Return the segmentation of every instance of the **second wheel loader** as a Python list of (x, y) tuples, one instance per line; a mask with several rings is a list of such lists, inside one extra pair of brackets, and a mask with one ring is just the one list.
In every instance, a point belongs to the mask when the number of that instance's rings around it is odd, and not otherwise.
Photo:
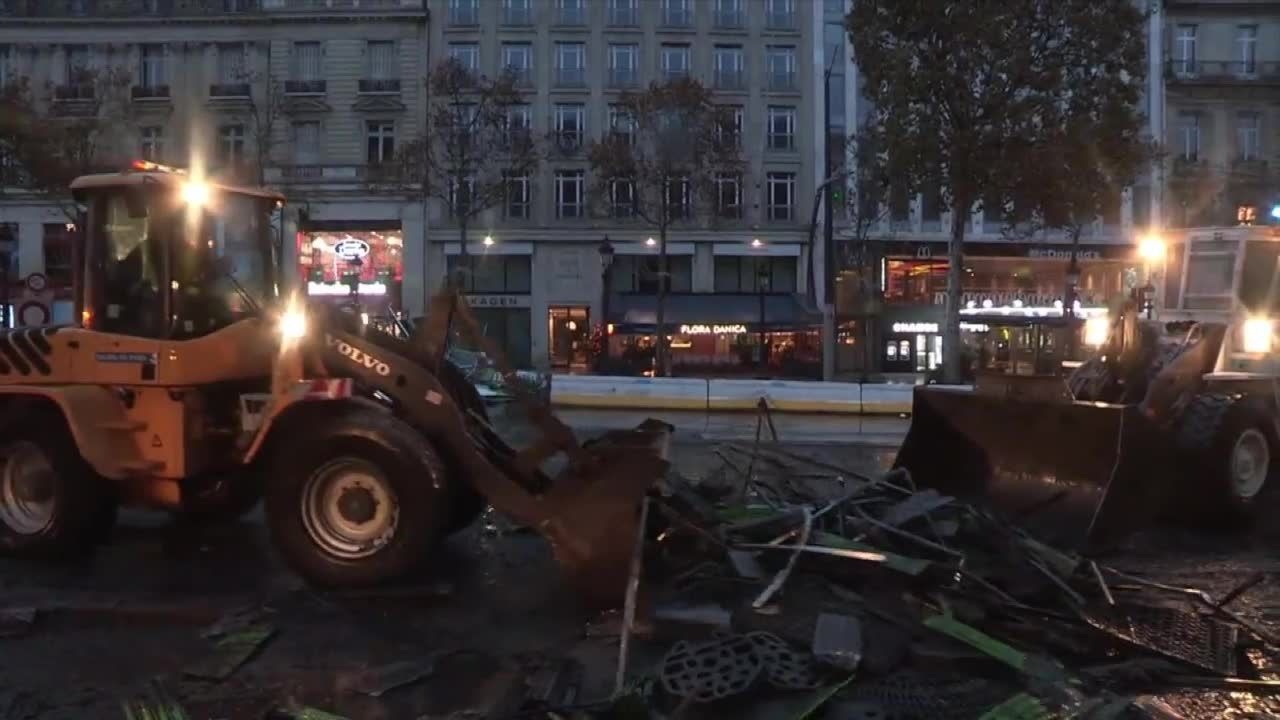
[(983, 497), (1009, 517), (1058, 542), (1084, 549), (1100, 549), (1159, 516), (1236, 524), (1256, 514), (1268, 482), (1280, 467), (1280, 355), (1276, 343), (1276, 312), (1280, 311), (1280, 238), (1271, 227), (1193, 230), (1169, 245), (1151, 272), (1161, 291), (1155, 301), (1139, 287), (1108, 316), (1088, 320), (1084, 335), (1096, 345), (1096, 354), (1068, 375), (1024, 376), (979, 373), (972, 389), (921, 385), (914, 393), (911, 427), (895, 461), (920, 484), (954, 494)]
[[(445, 535), (467, 525), (488, 503), (549, 539), (559, 562), (592, 600), (608, 605), (619, 601), (637, 529), (639, 500), (664, 471), (669, 427), (653, 422), (582, 445), (545, 410), (534, 413), (542, 439), (518, 452), (496, 434), (474, 389), (445, 357), (448, 323), (407, 341), (368, 327), (358, 315), (280, 298), (278, 228), (272, 221), (285, 199), (271, 192), (212, 184), (168, 168), (141, 162), (126, 172), (82, 177), (71, 185), (84, 211), (75, 262), (76, 326), (22, 328), (0, 332), (0, 553), (47, 557), (83, 551), (106, 538), (121, 504), (159, 508), (180, 514), (231, 515), (265, 500), (266, 520), (277, 547), (291, 567), (314, 583), (329, 586), (367, 585), (400, 578), (421, 564)], [(460, 297), (445, 297), (435, 315), (459, 322), (467, 316)], [(543, 470), (552, 455), (563, 459), (555, 475)]]

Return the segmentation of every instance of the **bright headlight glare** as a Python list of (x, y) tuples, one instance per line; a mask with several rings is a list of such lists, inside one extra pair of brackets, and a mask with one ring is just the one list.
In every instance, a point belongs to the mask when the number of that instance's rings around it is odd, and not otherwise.
[(203, 182), (195, 181), (190, 181), (185, 184), (182, 189), (182, 196), (184, 201), (189, 205), (201, 207), (207, 204), (209, 199), (210, 193), (209, 186)]
[(1258, 318), (1246, 319), (1242, 331), (1243, 350), (1248, 353), (1266, 353), (1271, 351), (1274, 332), (1274, 322), (1271, 318)]
[(1107, 342), (1110, 332), (1110, 319), (1106, 316), (1098, 316), (1087, 319), (1084, 328), (1084, 340), (1087, 345), (1094, 347), (1100, 347)]
[(305, 313), (299, 309), (291, 308), (281, 316), (280, 325), (280, 330), (282, 338), (287, 341), (296, 341), (301, 339), (306, 335), (307, 329), (307, 323)]

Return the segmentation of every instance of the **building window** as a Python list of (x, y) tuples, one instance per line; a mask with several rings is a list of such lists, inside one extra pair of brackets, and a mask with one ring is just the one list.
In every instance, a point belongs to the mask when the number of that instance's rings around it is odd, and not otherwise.
[[(659, 258), (655, 255), (618, 255), (609, 269), (612, 286), (619, 293), (657, 294), (660, 276), (659, 267)], [(678, 293), (687, 293), (692, 291), (692, 276), (693, 258), (689, 255), (667, 255), (667, 291)]]
[(531, 108), (526, 104), (508, 106), (506, 113), (506, 134), (505, 141), (508, 148), (517, 147), (531, 137), (532, 126), (531, 121)]
[(734, 46), (715, 46), (713, 60), (715, 77), (714, 84), (717, 89), (738, 90), (744, 87), (743, 70), (744, 66), (742, 46), (732, 45)]
[(1200, 117), (1198, 113), (1179, 113), (1179, 123), (1181, 134), (1180, 158), (1185, 161), (1192, 162), (1198, 161), (1200, 152)]
[(140, 134), (140, 154), (142, 159), (155, 162), (163, 161), (164, 151), (163, 128), (156, 126), (141, 127)]
[(581, 170), (557, 170), (555, 174), (554, 186), (556, 209), (556, 216), (563, 219), (580, 218), (584, 216), (584, 190), (585, 172)]
[(767, 177), (767, 218), (772, 221), (790, 221), (794, 219), (795, 184), (795, 172), (768, 172)]
[(523, 175), (516, 176), (508, 174), (506, 179), (505, 216), (510, 219), (529, 219), (531, 215), (531, 189), (529, 176)]
[(1257, 26), (1253, 25), (1242, 25), (1237, 28), (1237, 35), (1236, 39), (1238, 64), (1237, 69), (1238, 73), (1245, 76), (1252, 76), (1256, 74)]
[(1238, 159), (1242, 161), (1250, 161), (1257, 160), (1260, 156), (1260, 115), (1252, 112), (1246, 112), (1238, 114), (1237, 121), (1237, 131)]
[(796, 26), (794, 0), (766, 0), (766, 26), (772, 30), (794, 30)]
[(1175, 74), (1184, 75), (1191, 75), (1196, 73), (1198, 69), (1197, 58), (1197, 26), (1192, 24), (1179, 24), (1176, 29), (1173, 50)]
[(6, 87), (10, 81), (10, 49), (8, 45), (0, 44), (0, 89)]
[(557, 0), (557, 19), (559, 24), (576, 26), (585, 24), (586, 20), (586, 14), (584, 0)]
[(87, 45), (70, 45), (65, 47), (65, 74), (64, 83), (69, 86), (76, 86), (85, 85), (91, 83), (90, 70), (90, 53)]
[(663, 44), (661, 48), (661, 68), (666, 81), (688, 78), (690, 69), (690, 46), (681, 44), (682, 45)]
[[(530, 292), (531, 284), (531, 258), (527, 255), (491, 255), (469, 258), (470, 272), (463, 273), (462, 288), (465, 293), (502, 293), (521, 294)], [(446, 262), (447, 270), (450, 276), (455, 276), (459, 260), (458, 255), (448, 255)]]
[(636, 120), (627, 109), (616, 105), (609, 105), (609, 129), (612, 134), (622, 140), (629, 146), (634, 145), (636, 138)]
[(794, 143), (796, 112), (794, 107), (768, 106), (767, 146), (770, 150), (783, 151), (789, 151), (794, 150)]
[(502, 60), (504, 71), (509, 74), (518, 86), (528, 86), (531, 82), (533, 56), (532, 47), (529, 43), (507, 43), (502, 46)]
[(359, 91), (366, 93), (399, 92), (400, 88), (400, 82), (396, 44), (392, 41), (369, 41), (367, 45), (367, 72), (366, 79), (361, 81)]
[(766, 70), (768, 77), (768, 89), (775, 91), (790, 91), (796, 89), (796, 52), (794, 47), (788, 46), (767, 46), (766, 51)]
[(692, 202), (691, 183), (686, 179), (669, 180), (666, 189), (666, 203), (669, 217), (673, 219), (689, 219), (692, 214)]
[(71, 288), (73, 279), (73, 236), (66, 223), (45, 223), (42, 228), (42, 246), (44, 257), (44, 272), (50, 288), (56, 290), (65, 290)]
[(563, 151), (575, 151), (581, 148), (584, 140), (585, 130), (585, 106), (581, 104), (556, 104), (554, 114), (554, 125), (557, 136), (556, 140), (558, 148)]
[(461, 67), (470, 72), (475, 73), (479, 71), (480, 65), (480, 58), (479, 45), (475, 43), (451, 43), (448, 48), (449, 58), (458, 63)]
[(511, 25), (522, 26), (531, 24), (532, 20), (531, 0), (503, 0), (502, 10), (503, 8), (502, 20), (504, 25)]
[(290, 79), (296, 82), (309, 83), (321, 80), (323, 76), (322, 62), (323, 52), (321, 42), (295, 42), (292, 47), (290, 70)]
[(743, 117), (743, 108), (739, 106), (721, 106), (719, 121), (715, 128), (714, 137), (715, 141), (729, 148), (741, 148)]
[(450, 218), (469, 217), (472, 209), (471, 204), (475, 194), (475, 184), (473, 178), (467, 177), (460, 182), (455, 179), (449, 179), (448, 208)]
[(581, 87), (585, 85), (585, 45), (581, 43), (556, 43), (556, 49), (557, 67), (557, 84), (562, 87)]
[(245, 155), (245, 132), (244, 125), (222, 125), (218, 130), (218, 159), (223, 166), (232, 165), (243, 162)]
[(158, 89), (167, 84), (165, 68), (166, 47), (160, 44), (145, 44), (140, 47), (140, 62), (138, 83), (140, 87), (153, 90)]
[(634, 44), (610, 44), (609, 49), (609, 61), (610, 83), (611, 87), (635, 87), (638, 83), (638, 66), (639, 46)]
[(724, 293), (775, 293), (782, 294), (796, 292), (797, 270), (797, 257), (733, 256), (716, 256), (714, 266), (714, 282), (715, 292)]
[(478, 0), (449, 0), (448, 7), (448, 22), (452, 25), (474, 25), (478, 23)]
[[(19, 224), (11, 222), (0, 222), (0, 262), (7, 267), (8, 275), (0, 274), (0, 282), (7, 282), (11, 285), (18, 283), (22, 276), (19, 265), (19, 253), (18, 242)], [(1, 313), (5, 308), (0, 308)]]
[(637, 4), (638, 0), (609, 0), (608, 24), (616, 26), (633, 26), (638, 24), (638, 9)]
[(736, 174), (718, 174), (714, 180), (715, 185), (716, 211), (717, 216), (723, 219), (742, 219), (742, 189), (741, 176)]
[(320, 124), (316, 122), (299, 122), (292, 125), (294, 163), (301, 166), (318, 165), (320, 160)]
[(662, 25), (669, 27), (689, 27), (692, 23), (692, 13), (691, 0), (662, 0)]
[(243, 43), (222, 43), (217, 46), (217, 59), (218, 79), (221, 84), (235, 84), (244, 82), (246, 75), (246, 50)]
[(366, 126), (367, 144), (367, 162), (372, 165), (391, 163), (395, 155), (395, 126), (393, 121), (368, 121)]
[(633, 217), (636, 211), (635, 196), (635, 187), (632, 181), (624, 179), (610, 181), (610, 216), (616, 219), (624, 219)]
[(728, 29), (737, 29), (743, 27), (744, 23), (742, 0), (715, 0), (714, 24), (717, 28)]

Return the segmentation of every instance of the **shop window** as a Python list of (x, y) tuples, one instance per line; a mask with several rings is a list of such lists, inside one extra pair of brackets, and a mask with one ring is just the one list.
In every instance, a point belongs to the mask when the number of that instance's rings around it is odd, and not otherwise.
[(73, 275), (73, 231), (64, 223), (43, 224), (44, 273), (47, 279), (49, 287), (55, 290), (68, 290), (72, 287)]
[[(466, 259), (470, 271), (462, 273), (462, 288), (465, 293), (505, 293), (522, 294), (530, 292), (531, 282), (530, 255), (469, 255)], [(463, 259), (460, 255), (452, 255), (447, 258), (447, 268), (449, 275), (453, 276)]]
[[(651, 255), (622, 255), (616, 257), (610, 269), (612, 286), (620, 293), (656, 294), (658, 290), (658, 257)], [(667, 288), (669, 292), (692, 292), (692, 256), (682, 255), (669, 255), (667, 259), (668, 273), (670, 279)]]
[(735, 293), (755, 293), (764, 292), (782, 294), (796, 292), (797, 257), (716, 256), (714, 270), (716, 292)]
[(506, 363), (515, 368), (527, 368), (531, 366), (531, 314), (529, 309), (481, 308), (472, 308), (471, 313), (477, 324), (481, 335), (493, 342), (501, 353)]
[(945, 292), (947, 283), (947, 265), (946, 261), (916, 260), (891, 260), (885, 263), (884, 296), (886, 301), (909, 303), (932, 303), (935, 293)]
[(309, 296), (321, 298), (344, 298), (350, 295), (353, 283), (358, 289), (362, 303), (383, 303), (388, 309), (400, 307), (399, 290), (403, 272), (403, 236), (400, 230), (371, 231), (365, 230), (317, 231), (299, 233), (298, 259), (302, 276), (306, 281)]

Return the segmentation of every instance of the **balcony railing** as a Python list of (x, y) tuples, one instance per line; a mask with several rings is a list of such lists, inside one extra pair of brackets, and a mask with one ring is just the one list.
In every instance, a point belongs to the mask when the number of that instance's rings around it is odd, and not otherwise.
[(717, 29), (742, 29), (745, 24), (744, 14), (739, 10), (717, 10), (714, 14), (714, 27)]
[(59, 85), (55, 89), (55, 100), (68, 102), (81, 101), (92, 101), (95, 97), (95, 89), (93, 84), (80, 83)]
[(170, 98), (170, 87), (167, 85), (139, 85), (131, 87), (131, 96), (133, 100), (157, 100)]
[(527, 26), (532, 24), (532, 13), (530, 7), (504, 7), (502, 17), (502, 24), (513, 26)]
[(326, 90), (326, 81), (322, 79), (312, 79), (310, 80), (286, 80), (284, 84), (284, 89), (286, 94), (324, 94)]
[(401, 168), (397, 165), (333, 165), (311, 164), (294, 164), (268, 167), (264, 171), (264, 178), (267, 183), (321, 183), (347, 184), (369, 182), (386, 182), (401, 178)]
[(295, 11), (366, 10), (376, 9), (387, 10), (418, 10), (423, 9), (423, 0), (260, 0), (263, 11)]
[(250, 97), (251, 91), (250, 84), (241, 82), (239, 83), (215, 83), (210, 86), (210, 97), (217, 98), (246, 98)]
[(689, 78), (690, 74), (688, 68), (665, 68), (663, 71), (663, 77), (666, 82), (672, 82)]
[(387, 79), (360, 79), (358, 87), (358, 92), (362, 94), (395, 94), (401, 92), (401, 80), (397, 78), (389, 78)]
[(638, 15), (636, 7), (623, 7), (610, 7), (608, 15), (608, 24), (612, 26), (634, 26), (638, 24)]
[(771, 11), (766, 14), (766, 28), (770, 30), (781, 31), (792, 31), (796, 29), (796, 16), (794, 11)]
[(768, 74), (768, 81), (767, 86), (770, 91), (792, 91), (796, 90), (796, 74), (793, 72), (773, 72)]
[(568, 87), (573, 88), (585, 86), (585, 70), (582, 68), (557, 68), (556, 73), (556, 85), (559, 87)]
[(516, 87), (526, 88), (532, 86), (532, 77), (530, 69), (512, 66), (504, 67), (504, 73)]
[(1169, 79), (1176, 82), (1243, 82), (1264, 81), (1273, 82), (1280, 81), (1280, 62), (1212, 61), (1200, 61), (1173, 59), (1166, 61), (1166, 74)]
[(624, 88), (638, 86), (638, 72), (634, 69), (623, 69), (615, 68), (609, 70), (609, 85), (613, 87)]
[(724, 90), (740, 90), (744, 88), (745, 84), (744, 74), (742, 70), (723, 69), (715, 71), (714, 78), (714, 88)]

